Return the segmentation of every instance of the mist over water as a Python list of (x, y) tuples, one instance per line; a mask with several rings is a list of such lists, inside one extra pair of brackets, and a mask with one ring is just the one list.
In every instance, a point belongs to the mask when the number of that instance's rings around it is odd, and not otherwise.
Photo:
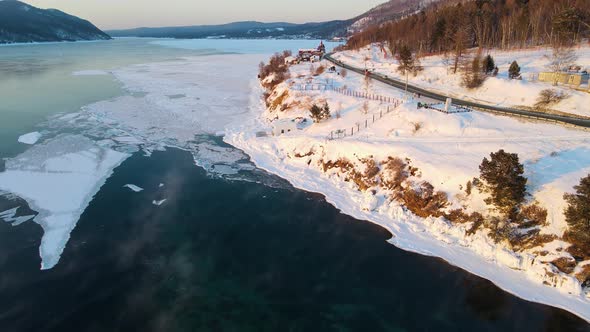
[[(16, 142), (19, 136), (33, 130), (41, 131), (45, 142), (81, 134), (94, 142), (95, 156), (108, 149), (129, 155), (98, 190), (76, 223), (58, 264), (51, 270), (39, 271), (39, 250), (43, 233), (40, 226), (30, 221), (17, 226), (0, 220), (0, 331), (429, 331), (588, 331), (588, 324), (565, 311), (523, 301), (501, 290), (489, 282), (436, 259), (402, 251), (387, 243), (391, 235), (378, 226), (343, 215), (318, 195), (299, 191), (283, 180), (256, 168), (244, 153), (224, 143), (217, 133), (227, 121), (243, 120), (248, 108), (247, 88), (251, 78), (241, 78), (247, 72), (226, 61), (244, 45), (240, 61), (256, 64), (252, 55), (298, 46), (291, 42), (165, 41), (128, 39), (97, 43), (63, 44), (6, 47), (0, 49), (0, 90), (0, 118), (0, 157), (8, 159), (8, 172), (16, 156), (29, 148)], [(215, 77), (232, 77), (233, 82), (212, 87), (191, 86), (191, 71), (208, 70)], [(19, 206), (18, 215), (34, 213), (26, 202), (6, 192), (0, 194), (0, 212)], [(167, 126), (155, 127), (154, 123), (162, 124), (161, 109), (179, 113)], [(163, 82), (172, 75), (177, 83), (151, 86), (152, 82)], [(144, 189), (138, 193), (123, 187), (130, 183)], [(65, 188), (54, 188), (54, 195), (68, 194)], [(212, 81), (202, 75), (199, 84)]]

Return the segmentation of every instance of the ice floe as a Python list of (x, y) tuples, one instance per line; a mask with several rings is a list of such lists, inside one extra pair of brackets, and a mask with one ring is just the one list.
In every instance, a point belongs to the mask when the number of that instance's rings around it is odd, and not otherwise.
[(10, 223), (14, 226), (17, 226), (21, 224), (34, 218), (35, 216), (36, 215), (16, 216), (19, 207), (16, 207), (2, 212), (0, 212), (0, 219), (6, 221), (4, 222)]
[(18, 141), (21, 143), (31, 145), (35, 144), (42, 136), (42, 134), (38, 132), (33, 132), (26, 134), (19, 137)]
[(140, 192), (144, 190), (144, 189), (138, 186), (131, 184), (127, 184), (122, 187), (128, 188), (133, 191), (136, 192)]
[(167, 199), (164, 199), (160, 200), (153, 200), (152, 204), (157, 206), (161, 206), (163, 204), (167, 201)]
[[(57, 264), (73, 230), (82, 213), (116, 167), (130, 155), (99, 146), (91, 140), (83, 136), (77, 135), (60, 135), (55, 138), (33, 147), (16, 157), (6, 161), (6, 170), (0, 174), (0, 189), (13, 194), (27, 201), (31, 209), (39, 213), (33, 220), (43, 227), (44, 233), (40, 247), (41, 269), (50, 269)], [(5, 212), (6, 215), (13, 212)]]

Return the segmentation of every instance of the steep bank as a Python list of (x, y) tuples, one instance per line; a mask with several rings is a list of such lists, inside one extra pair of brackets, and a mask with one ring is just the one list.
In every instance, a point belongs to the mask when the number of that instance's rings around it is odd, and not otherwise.
[[(562, 271), (557, 262), (573, 260), (567, 249), (569, 244), (560, 239), (567, 227), (562, 212), (565, 202), (561, 199), (590, 169), (590, 160), (586, 157), (590, 138), (587, 132), (479, 113), (444, 114), (430, 110), (417, 110), (414, 102), (399, 103), (404, 94), (356, 75), (317, 70), (320, 65), (301, 64), (290, 67), (291, 78), (266, 92), (266, 104), (259, 98), (265, 91), (255, 82), (251, 111), (253, 120), (236, 127), (229, 128), (225, 140), (247, 152), (258, 166), (287, 179), (299, 188), (324, 194), (330, 202), (349, 215), (381, 225), (394, 234), (391, 243), (404, 249), (438, 257), (492, 281), (502, 288), (525, 299), (563, 308), (590, 321), (590, 307), (586, 289), (582, 287), (587, 261), (578, 262), (572, 271)], [(484, 202), (484, 194), (475, 189), (467, 190), (465, 185), (478, 175), (478, 167), (483, 158), (500, 148), (519, 154), (525, 166), (531, 203), (536, 200), (547, 212), (547, 220), (534, 227), (537, 233), (517, 244), (494, 241), (486, 225), (470, 219), (451, 222), (447, 216), (454, 210), (462, 210), (467, 214), (479, 213), (486, 218), (492, 214)], [(322, 105), (327, 102), (332, 114), (328, 120), (312, 124), (308, 110), (312, 104)], [(293, 128), (290, 132), (273, 137), (272, 132), (279, 133), (281, 128)], [(409, 198), (416, 197), (412, 207)], [(565, 170), (561, 165), (574, 165)]]

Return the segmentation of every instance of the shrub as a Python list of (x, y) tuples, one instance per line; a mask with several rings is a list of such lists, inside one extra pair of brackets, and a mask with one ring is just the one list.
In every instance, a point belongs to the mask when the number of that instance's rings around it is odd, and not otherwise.
[(580, 282), (584, 288), (590, 286), (590, 264), (587, 264), (582, 267), (580, 272), (578, 272), (575, 276)]
[(548, 214), (547, 210), (543, 208), (536, 203), (529, 205), (522, 208), (520, 215), (522, 219), (522, 223), (521, 228), (527, 228), (535, 226), (544, 226), (547, 222), (547, 218)]
[(369, 104), (368, 102), (364, 102), (361, 108), (361, 112), (364, 114), (368, 114), (369, 112)]
[(373, 179), (379, 174), (380, 170), (380, 169), (374, 160), (375, 159), (367, 158), (362, 160), (362, 161), (366, 166), (365, 172), (364, 173), (364, 177), (368, 178), (369, 179)]
[(395, 157), (390, 157), (382, 163), (384, 171), (382, 173), (382, 182), (385, 187), (390, 190), (397, 190), (401, 189), (404, 181), (408, 179), (409, 173), (407, 169), (407, 165), (402, 159)]
[(509, 68), (509, 78), (512, 79), (516, 79), (520, 77), (520, 72), (521, 68), (520, 67), (516, 61), (513, 61)]
[(512, 239), (514, 233), (514, 229), (511, 224), (511, 223), (507, 221), (497, 217), (493, 217), (488, 221), (487, 225), (490, 230), (489, 235), (492, 240), (496, 243), (499, 243), (508, 240), (510, 244), (512, 244), (510, 240)]
[(506, 153), (503, 149), (490, 154), (490, 159), (484, 158), (480, 167), (480, 177), (483, 182), (482, 185), (483, 190), (491, 196), (485, 199), (487, 205), (494, 205), (498, 210), (511, 218), (515, 218), (518, 207), (524, 202), (526, 194), (526, 186), (527, 180), (523, 175), (524, 171), (524, 167), (520, 162), (517, 154)]
[(340, 72), (340, 75), (344, 78), (346, 78), (348, 73), (348, 71), (346, 69), (342, 68)]
[(554, 89), (545, 89), (540, 92), (536, 102), (535, 107), (540, 108), (546, 107), (560, 102), (565, 99), (569, 98), (569, 95), (567, 93), (558, 91)]
[(321, 65), (316, 68), (314, 73), (313, 76), (318, 76), (324, 73), (325, 71), (325, 66)]
[(568, 205), (564, 212), (568, 226), (569, 227), (564, 237), (574, 245), (570, 251), (573, 255), (585, 258), (590, 256), (590, 174), (586, 177), (580, 180), (580, 184), (574, 187), (576, 194), (565, 194), (564, 197)]
[[(270, 59), (268, 64), (261, 62), (259, 65), (259, 79), (262, 81), (265, 88), (271, 90), (277, 85), (283, 82), (290, 77), (289, 73), (288, 66), (285, 62), (285, 58), (290, 55), (290, 51), (284, 51), (282, 54), (278, 53), (274, 54)], [(264, 81), (271, 76), (273, 78), (269, 81)]]
[(472, 235), (483, 225), (484, 221), (484, 217), (480, 213), (476, 212), (469, 214), (465, 213), (462, 209), (455, 209), (444, 215), (446, 218), (453, 223), (458, 224), (463, 224), (472, 223), (472, 226), (466, 232), (467, 235)]
[(478, 88), (485, 82), (486, 76), (482, 74), (487, 69), (483, 66), (481, 56), (479, 53), (470, 61), (465, 61), (462, 67), (462, 77), (464, 86), (470, 89)]
[(415, 189), (410, 187), (403, 191), (402, 199), (406, 207), (417, 216), (424, 218), (432, 216), (437, 217), (443, 216), (443, 210), (448, 204), (447, 194), (439, 191), (435, 192), (433, 186), (427, 182), (422, 182), (419, 187)]
[(329, 106), (326, 101), (323, 107), (321, 107), (315, 104), (312, 105), (309, 111), (310, 111), (310, 115), (314, 122), (320, 122), (329, 118), (330, 118), (330, 111)]
[(570, 257), (561, 257), (551, 262), (559, 270), (564, 273), (569, 274), (573, 272), (577, 264), (575, 260)]
[(416, 122), (414, 123), (413, 124), (414, 128), (413, 129), (413, 134), (415, 134), (419, 132), (422, 128), (423, 127), (423, 123), (421, 122)]

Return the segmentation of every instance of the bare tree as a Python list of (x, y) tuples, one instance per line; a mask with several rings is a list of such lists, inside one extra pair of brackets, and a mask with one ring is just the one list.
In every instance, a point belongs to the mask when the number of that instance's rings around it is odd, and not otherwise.
[(362, 106), (361, 110), (363, 114), (368, 114), (369, 110), (369, 104), (368, 102), (364, 102)]
[(573, 48), (565, 47), (558, 44), (553, 45), (553, 51), (550, 63), (546, 66), (554, 73), (553, 77), (554, 81), (553, 84), (557, 86), (558, 80), (558, 74), (563, 71), (565, 71), (575, 64), (577, 57), (576, 53)]

